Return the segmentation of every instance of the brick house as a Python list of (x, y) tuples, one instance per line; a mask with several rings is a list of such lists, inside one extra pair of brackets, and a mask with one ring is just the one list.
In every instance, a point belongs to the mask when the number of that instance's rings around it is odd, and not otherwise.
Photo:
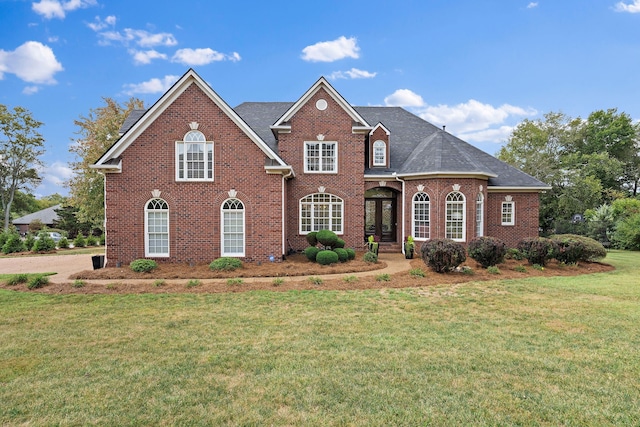
[(349, 247), (362, 248), (368, 234), (379, 237), (382, 250), (401, 252), (405, 236), (412, 235), (418, 243), (433, 238), (448, 238), (465, 243), (480, 235), (496, 236), (512, 247), (522, 238), (538, 235), (539, 193), (549, 188), (543, 183), (399, 107), (353, 107), (322, 77), (295, 102), (244, 103), (232, 109), (194, 70), (188, 70), (150, 109), (133, 111), (122, 126), (120, 139), (92, 166), (105, 174), (105, 193), (107, 260), (114, 265), (145, 257), (173, 262), (208, 262), (223, 255), (257, 261), (278, 260), (291, 251), (306, 248), (305, 234), (328, 227), (341, 236)]

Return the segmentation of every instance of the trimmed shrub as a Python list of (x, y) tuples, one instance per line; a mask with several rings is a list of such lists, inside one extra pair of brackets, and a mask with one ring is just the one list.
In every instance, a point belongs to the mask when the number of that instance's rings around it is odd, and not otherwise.
[(368, 263), (377, 263), (378, 261), (378, 256), (376, 253), (369, 251), (367, 253), (366, 251), (363, 257), (363, 260)]
[(346, 244), (346, 243), (343, 239), (339, 238), (338, 238), (334, 246), (334, 250), (336, 248), (344, 248)]
[(524, 257), (520, 251), (516, 248), (508, 248), (506, 252), (505, 258), (508, 259), (512, 259), (517, 260), (519, 261), (524, 259)]
[(310, 246), (316, 246), (318, 242), (316, 236), (317, 232), (313, 231), (309, 233), (305, 236), (305, 237), (307, 241)]
[(58, 243), (58, 247), (62, 249), (66, 249), (69, 248), (69, 242), (67, 238), (66, 237), (62, 237), (59, 241)]
[(331, 250), (320, 250), (316, 256), (316, 260), (319, 264), (323, 265), (327, 265), (334, 264), (339, 262), (339, 257), (337, 253)]
[(314, 246), (308, 246), (304, 251), (304, 253), (308, 260), (314, 262), (316, 261), (316, 257), (318, 253), (320, 250), (318, 247)]
[(148, 259), (136, 259), (130, 263), (130, 269), (135, 272), (148, 272), (158, 267), (156, 261)]
[(352, 248), (346, 248), (345, 250), (347, 251), (348, 255), (348, 259), (351, 260), (355, 259), (356, 255), (356, 251)]
[(334, 248), (333, 250), (338, 256), (340, 262), (346, 262), (349, 260), (349, 256), (346, 250), (342, 248)]
[(56, 250), (56, 245), (55, 241), (51, 238), (49, 234), (45, 232), (41, 232), (38, 236), (38, 239), (36, 239), (32, 249), (33, 252), (47, 252)]
[(338, 236), (333, 231), (329, 230), (321, 230), (316, 233), (316, 238), (319, 243), (324, 246), (334, 248), (338, 240)]
[(506, 244), (497, 238), (489, 237), (477, 237), (470, 242), (467, 251), (468, 255), (477, 262), (484, 268), (497, 265), (503, 262), (506, 254)]
[(78, 248), (87, 246), (86, 245), (86, 240), (84, 236), (80, 233), (79, 233), (73, 241), (74, 247)]
[(528, 260), (529, 264), (537, 264), (541, 266), (544, 266), (548, 260), (555, 258), (558, 251), (558, 246), (550, 239), (542, 237), (538, 237), (534, 238), (525, 238), (518, 243), (518, 249), (527, 260)]
[(607, 253), (603, 245), (594, 239), (584, 236), (569, 234), (562, 235), (553, 235), (549, 238), (557, 244), (559, 253), (556, 257), (559, 261), (570, 264), (580, 261), (585, 261), (590, 262), (600, 260), (606, 257)]
[(209, 268), (216, 271), (232, 271), (242, 267), (242, 262), (240, 259), (231, 257), (221, 257), (210, 263)]
[(97, 238), (95, 236), (91, 235), (89, 235), (86, 240), (87, 247), (88, 246), (96, 246), (98, 242)]
[(25, 251), (25, 245), (18, 233), (9, 233), (5, 243), (1, 246), (2, 252), (6, 254), (20, 252)]
[(443, 273), (452, 270), (460, 265), (466, 260), (465, 248), (459, 243), (449, 239), (434, 239), (424, 243), (421, 248), (422, 258), (426, 265), (438, 273)]
[(27, 235), (25, 238), (24, 243), (27, 251), (28, 250), (32, 250), (36, 240), (34, 235), (30, 234), (27, 234)]
[(49, 278), (43, 275), (35, 275), (37, 276), (32, 277), (27, 284), (27, 288), (31, 290), (34, 289), (40, 288), (48, 284), (49, 282)]

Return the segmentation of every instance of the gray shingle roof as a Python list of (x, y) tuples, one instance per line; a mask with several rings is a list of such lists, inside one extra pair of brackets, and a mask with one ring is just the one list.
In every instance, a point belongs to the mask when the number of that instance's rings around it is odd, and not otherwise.
[(49, 225), (53, 224), (54, 221), (59, 219), (59, 217), (55, 210), (60, 209), (61, 205), (59, 204), (54, 206), (32, 213), (16, 219), (11, 222), (14, 224), (29, 224), (35, 220), (40, 220), (44, 224)]

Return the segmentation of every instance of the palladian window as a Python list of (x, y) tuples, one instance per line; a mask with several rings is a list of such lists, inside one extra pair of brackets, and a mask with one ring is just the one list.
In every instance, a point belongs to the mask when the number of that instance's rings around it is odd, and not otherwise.
[(149, 201), (145, 207), (145, 256), (150, 257), (169, 257), (169, 209), (166, 200), (156, 198)]
[(462, 193), (455, 191), (448, 194), (446, 200), (445, 237), (456, 241), (465, 241), (465, 198)]
[(324, 193), (317, 193), (306, 196), (300, 200), (300, 233), (305, 234), (314, 231), (326, 229), (333, 231), (338, 234), (343, 234), (343, 200), (335, 195)]

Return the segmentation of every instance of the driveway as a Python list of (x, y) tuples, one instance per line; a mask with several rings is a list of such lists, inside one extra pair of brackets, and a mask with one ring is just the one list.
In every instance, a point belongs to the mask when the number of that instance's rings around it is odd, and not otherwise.
[(54, 272), (58, 274), (49, 276), (50, 282), (60, 283), (69, 282), (68, 276), (80, 271), (93, 269), (91, 254), (84, 254), (80, 255), (55, 255), (32, 256), (5, 258), (0, 258), (0, 274), (31, 273), (37, 273)]

